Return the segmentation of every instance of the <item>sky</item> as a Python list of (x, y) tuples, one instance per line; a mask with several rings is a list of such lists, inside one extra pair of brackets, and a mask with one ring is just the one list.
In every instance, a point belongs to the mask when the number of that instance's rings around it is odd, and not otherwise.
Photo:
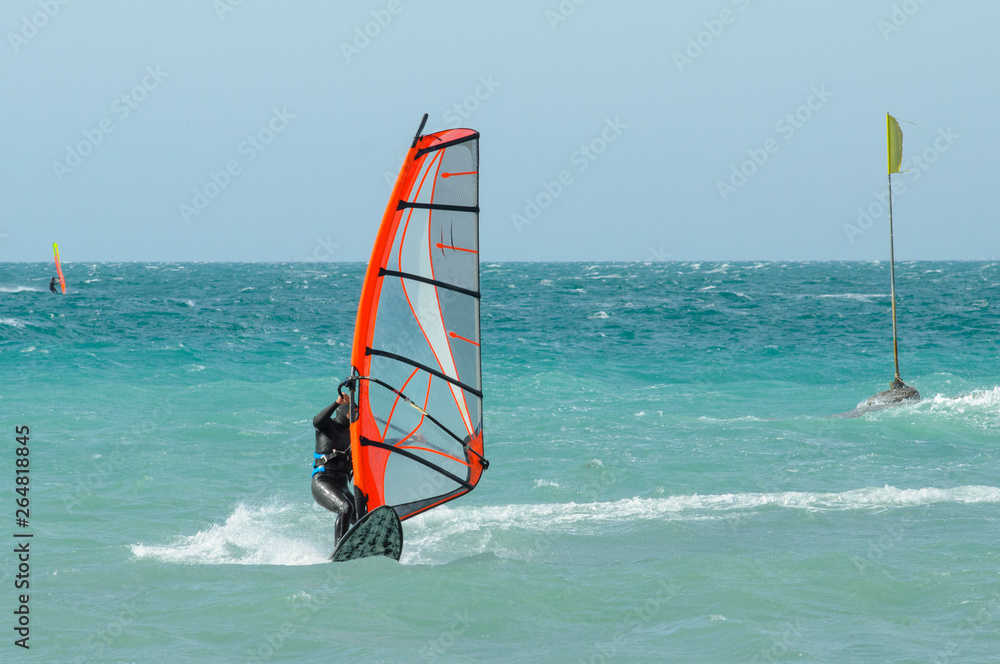
[(105, 0), (5, 0), (0, 6), (0, 261), (47, 261), (57, 240), (64, 261), (366, 261), (397, 170), (423, 113), (430, 114), (425, 133), (462, 125), (481, 131), (481, 257), (485, 261), (882, 260), (889, 257), (885, 113), (897, 116), (904, 130), (904, 173), (892, 177), (897, 260), (992, 260), (1000, 251), (995, 160), (1000, 141), (996, 110), (1000, 105), (1000, 4), (992, 0), (728, 0), (613, 2), (606, 0), (512, 0), (484, 3), (453, 0)]

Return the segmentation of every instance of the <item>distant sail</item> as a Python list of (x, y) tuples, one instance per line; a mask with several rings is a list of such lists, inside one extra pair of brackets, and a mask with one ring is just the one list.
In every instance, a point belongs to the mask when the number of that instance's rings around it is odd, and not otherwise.
[(354, 479), (359, 515), (388, 504), (402, 520), (472, 491), (488, 464), (483, 456), (481, 357), (480, 353), (478, 204), (479, 132), (467, 129), (452, 129), (415, 138), (401, 168), (379, 230), (362, 289), (352, 353), (352, 364), (357, 386), (357, 416), (351, 427)]
[(62, 293), (66, 294), (66, 284), (62, 269), (57, 243), (53, 243), (53, 247), (55, 264), (61, 287)]

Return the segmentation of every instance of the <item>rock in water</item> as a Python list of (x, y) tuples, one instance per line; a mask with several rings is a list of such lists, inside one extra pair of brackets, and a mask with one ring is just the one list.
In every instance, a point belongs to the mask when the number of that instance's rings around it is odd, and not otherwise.
[(890, 389), (886, 391), (878, 393), (860, 404), (858, 408), (869, 409), (875, 409), (887, 407), (907, 402), (915, 402), (920, 400), (920, 393), (914, 388), (905, 384), (902, 380), (897, 377), (890, 385)]

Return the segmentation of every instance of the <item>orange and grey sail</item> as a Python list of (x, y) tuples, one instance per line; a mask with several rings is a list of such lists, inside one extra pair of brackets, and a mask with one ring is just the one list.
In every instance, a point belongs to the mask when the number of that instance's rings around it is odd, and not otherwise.
[(53, 243), (54, 259), (57, 272), (62, 292), (64, 295), (66, 292), (66, 284), (62, 269), (57, 243)]
[(452, 129), (421, 136), (425, 115), (396, 181), (376, 239), (362, 289), (353, 342), (352, 360), (355, 412), (351, 426), (351, 444), (358, 517), (383, 505), (391, 506), (402, 520), (472, 491), (489, 463), (484, 458), (480, 335), (479, 234), (478, 229), (479, 133), (469, 129)]

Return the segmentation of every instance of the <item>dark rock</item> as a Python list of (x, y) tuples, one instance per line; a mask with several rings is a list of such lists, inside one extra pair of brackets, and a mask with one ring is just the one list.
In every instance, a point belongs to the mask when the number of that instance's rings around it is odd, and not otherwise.
[(914, 388), (904, 383), (900, 378), (896, 377), (894, 381), (890, 384), (890, 389), (886, 391), (878, 393), (860, 404), (859, 407), (883, 406), (889, 406), (899, 404), (905, 402), (915, 402), (921, 399), (919, 392)]

